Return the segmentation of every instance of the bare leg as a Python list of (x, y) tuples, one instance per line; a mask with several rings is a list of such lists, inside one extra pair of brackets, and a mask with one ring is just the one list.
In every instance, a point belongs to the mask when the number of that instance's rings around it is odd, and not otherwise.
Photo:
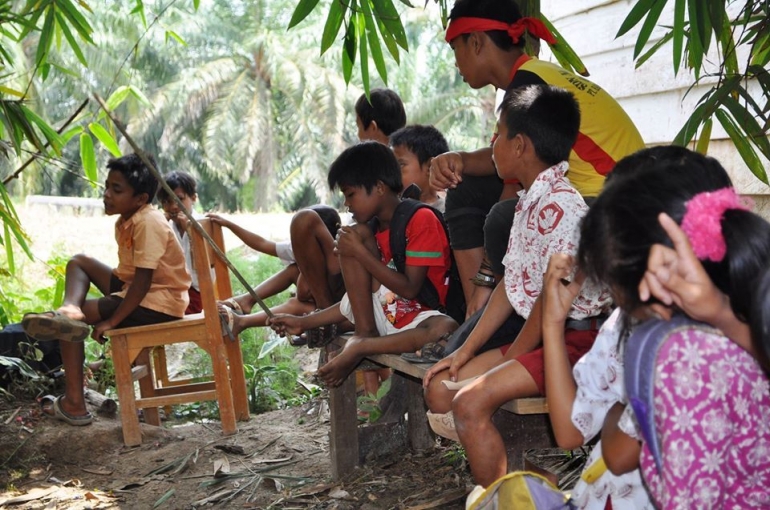
[(475, 287), (471, 281), (478, 271), (484, 258), (484, 247), (480, 247), (463, 250), (453, 250), (454, 255), (458, 270), (466, 302), (467, 303), (471, 302)]
[(58, 311), (74, 320), (85, 320), (85, 315), (81, 308), (86, 298), (89, 289), (92, 282), (104, 295), (109, 295), (112, 268), (101, 262), (89, 256), (82, 254), (78, 254), (71, 258), (67, 264), (65, 276), (65, 293), (62, 305)]
[[(429, 386), (425, 389), (425, 400), (427, 405), (431, 412), (441, 414), (449, 412), (452, 408), (452, 401), (457, 393), (457, 390), (450, 390), (441, 382), (449, 379), (448, 370), (439, 373), (431, 379)], [(481, 375), (502, 363), (504, 359), (503, 355), (499, 349), (492, 349), (473, 358), (458, 371), (458, 381), (460, 381)]]
[[(355, 336), (379, 336), (374, 317), (372, 294), (373, 279), (369, 272), (354, 257), (338, 257), (350, 301), (351, 310), (355, 321)], [(354, 227), (357, 233), (361, 236), (363, 244), (374, 254), (379, 258), (380, 254), (373, 234), (367, 225), (358, 224)]]
[[(262, 300), (280, 293), (289, 288), (291, 285), (296, 283), (299, 277), (299, 267), (295, 264), (291, 264), (262, 282), (253, 290)], [(249, 293), (245, 293), (232, 298), (238, 303), (245, 314), (249, 314), (256, 303), (253, 297)]]
[(327, 308), (336, 302), (332, 287), (332, 281), (340, 274), (341, 270), (338, 258), (334, 254), (334, 240), (330, 233), (317, 213), (311, 210), (301, 210), (295, 214), (291, 222), (290, 233), (297, 265), (304, 278), (318, 308)]
[(539, 395), (539, 391), (529, 372), (517, 361), (508, 361), (488, 372), (468, 386), (460, 390), (452, 401), (452, 408), (457, 432), (466, 451), (473, 477), (478, 484), (486, 487), (507, 473), (507, 457), (502, 437), (492, 422), (492, 415), (503, 404), (512, 399)]
[[(232, 331), (234, 335), (240, 334), (243, 330), (253, 327), (266, 327), (267, 315), (263, 312), (256, 313), (242, 316), (237, 314), (233, 314), (233, 326)], [(270, 309), (275, 314), (287, 314), (301, 316), (315, 310), (315, 305), (312, 303), (301, 302), (295, 298), (291, 298), (285, 302)]]
[(429, 342), (434, 342), (457, 329), (458, 325), (454, 320), (446, 316), (435, 316), (424, 320), (415, 328), (384, 336), (352, 336), (338, 355), (318, 370), (318, 375), (329, 385), (336, 386), (342, 383), (347, 376), (364, 357), (375, 354), (398, 354), (408, 352), (413, 352)]

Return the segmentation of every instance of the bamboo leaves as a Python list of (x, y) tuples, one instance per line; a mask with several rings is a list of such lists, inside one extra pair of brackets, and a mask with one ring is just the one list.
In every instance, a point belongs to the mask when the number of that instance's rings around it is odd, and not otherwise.
[[(695, 109), (674, 140), (674, 144), (685, 145), (690, 143), (700, 128), (701, 133), (697, 146), (698, 150), (705, 150), (709, 144), (702, 138), (710, 134), (714, 116), (726, 132), (749, 169), (759, 180), (768, 184), (768, 177), (760, 154), (770, 160), (770, 144), (767, 134), (770, 123), (770, 76), (766, 68), (770, 58), (770, 25), (767, 21), (770, 14), (770, 4), (762, 0), (747, 0), (739, 13), (731, 19), (726, 9), (728, 0), (673, 0), (674, 24), (659, 41), (643, 53), (663, 8), (670, 0), (638, 0), (622, 24), (617, 35), (622, 35), (638, 24), (643, 23), (636, 42), (634, 56), (638, 67), (664, 46), (665, 42), (672, 40), (674, 74), (679, 72), (683, 60), (695, 76), (696, 83), (700, 81), (704, 72), (704, 62), (714, 59), (708, 53), (713, 43), (717, 45), (719, 58), (717, 71), (708, 74), (717, 79), (701, 98)], [(738, 44), (748, 47), (749, 57), (745, 70), (741, 71), (736, 50)], [(752, 81), (760, 86), (761, 94), (752, 95), (747, 88)]]

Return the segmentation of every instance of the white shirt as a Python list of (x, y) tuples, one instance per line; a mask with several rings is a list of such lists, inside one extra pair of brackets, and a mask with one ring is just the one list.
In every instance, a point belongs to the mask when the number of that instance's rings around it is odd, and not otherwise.
[[(577, 390), (571, 416), (573, 423), (583, 436), (585, 444), (600, 433), (606, 416), (611, 407), (617, 403), (627, 403), (624, 381), (623, 355), (617, 350), (621, 329), (621, 311), (616, 309), (600, 330), (593, 346), (574, 366), (573, 373), (577, 386)], [(604, 510), (607, 497), (611, 497), (613, 510), (652, 510), (654, 507), (643, 484), (639, 469), (620, 476), (615, 476), (608, 470), (590, 485), (580, 478), (572, 492), (572, 496), (579, 509)], [(632, 437), (638, 438), (639, 434), (634, 421), (620, 419), (619, 426), (622, 431)], [(600, 440), (594, 447), (586, 464), (586, 469), (602, 456), (602, 446)]]
[[(541, 172), (528, 191), (521, 190), (509, 238), (508, 247), (503, 262), (505, 266), (504, 282), (508, 298), (516, 313), (526, 319), (543, 287), (543, 278), (551, 255), (558, 253), (576, 255), (579, 242), (579, 223), (588, 210), (587, 205), (565, 176), (569, 164), (565, 161)], [(607, 309), (611, 302), (610, 293), (602, 287), (586, 282), (574, 302), (567, 317), (574, 319), (581, 319), (598, 315)]]

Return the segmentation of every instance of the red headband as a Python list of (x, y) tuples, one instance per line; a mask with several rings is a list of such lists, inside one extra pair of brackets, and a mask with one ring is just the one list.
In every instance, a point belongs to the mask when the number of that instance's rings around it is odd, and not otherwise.
[(482, 31), (501, 30), (507, 32), (514, 43), (518, 43), (525, 31), (527, 31), (533, 36), (543, 40), (550, 44), (556, 44), (556, 39), (543, 22), (536, 18), (526, 17), (520, 19), (512, 24), (508, 24), (504, 22), (483, 18), (463, 17), (452, 20), (448, 26), (445, 39), (449, 43), (457, 37), (464, 34)]

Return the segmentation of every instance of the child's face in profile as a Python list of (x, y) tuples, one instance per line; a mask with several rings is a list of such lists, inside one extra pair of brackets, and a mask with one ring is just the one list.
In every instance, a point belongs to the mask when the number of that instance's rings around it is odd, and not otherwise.
[(108, 174), (105, 184), (105, 189), (103, 193), (103, 201), (106, 215), (120, 214), (123, 219), (128, 219), (139, 209), (146, 204), (148, 198), (146, 192), (135, 196), (135, 191), (123, 174), (115, 170), (111, 170)]
[(373, 188), (369, 194), (363, 186), (341, 186), (340, 189), (345, 199), (344, 204), (348, 209), (357, 223), (365, 223), (375, 216), (377, 212), (379, 203), (376, 199), (377, 195), (377, 187)]
[[(161, 204), (164, 211), (169, 219), (175, 219), (180, 215), (184, 215), (179, 207), (173, 197), (167, 197)], [(174, 191), (174, 193), (179, 199), (187, 210), (192, 213), (192, 209), (197, 197), (195, 194), (191, 196), (185, 193), (185, 192), (181, 187), (177, 187)]]
[(412, 184), (416, 184), (422, 190), (427, 190), (429, 186), (429, 180), (430, 176), (429, 169), (427, 164), (421, 165), (416, 155), (407, 147), (403, 145), (400, 145), (391, 147), (395, 155), (401, 170), (402, 181), (404, 189)]
[(509, 133), (506, 125), (503, 120), (499, 120), (497, 124), (497, 136), (493, 145), (493, 159), (498, 175), (501, 179), (519, 179), (518, 171), (520, 159), (517, 152), (517, 146), (518, 142), (517, 137), (510, 139), (508, 137)]

